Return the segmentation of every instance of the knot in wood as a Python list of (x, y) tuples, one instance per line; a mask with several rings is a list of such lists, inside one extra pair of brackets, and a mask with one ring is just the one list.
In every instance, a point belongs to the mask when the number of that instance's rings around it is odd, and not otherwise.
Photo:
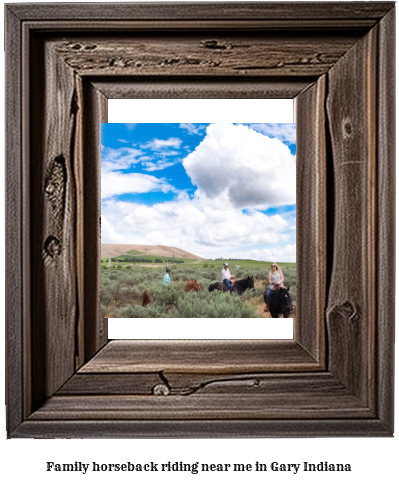
[(207, 40), (202, 42), (202, 45), (207, 49), (209, 49), (224, 50), (228, 48), (225, 45), (221, 44), (216, 40), (212, 39), (214, 40)]
[(170, 394), (170, 390), (168, 386), (165, 384), (158, 384), (154, 386), (152, 390), (153, 394), (153, 395), (164, 396), (168, 395)]
[(54, 236), (49, 236), (46, 240), (44, 244), (44, 250), (47, 255), (52, 258), (61, 253), (61, 245), (59, 240)]
[(353, 126), (349, 119), (347, 119), (343, 121), (343, 136), (346, 138), (351, 137), (353, 133)]
[(48, 197), (51, 198), (56, 189), (56, 188), (55, 184), (51, 181), (48, 181), (46, 187), (45, 186), (45, 191)]
[(84, 46), (84, 50), (88, 50), (91, 51), (96, 49), (97, 47), (97, 45), (95, 44), (88, 44)]

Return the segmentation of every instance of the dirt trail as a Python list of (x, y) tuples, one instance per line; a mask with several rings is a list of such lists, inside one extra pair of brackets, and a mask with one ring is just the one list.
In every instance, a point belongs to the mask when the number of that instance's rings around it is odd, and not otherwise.
[[(265, 305), (263, 304), (265, 303), (258, 305), (255, 312), (262, 317), (267, 318), (272, 318), (270, 312), (265, 312), (264, 309)], [(294, 311), (290, 313), (289, 318), (295, 318), (296, 315), (295, 310)]]

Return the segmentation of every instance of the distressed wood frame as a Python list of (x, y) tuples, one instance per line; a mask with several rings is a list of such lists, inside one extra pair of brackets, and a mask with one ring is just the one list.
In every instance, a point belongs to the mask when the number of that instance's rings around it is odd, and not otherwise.
[[(393, 434), (394, 270), (394, 136), (394, 53), (395, 11), (393, 2), (275, 3), (151, 4), (10, 4), (6, 6), (6, 133), (7, 419), (8, 437), (192, 437), (249, 436), (389, 436)], [(298, 249), (297, 253), (299, 310), (292, 341), (107, 341), (107, 329), (99, 314), (100, 156), (100, 123), (107, 120), (107, 98), (235, 98), (294, 97), (297, 116)]]

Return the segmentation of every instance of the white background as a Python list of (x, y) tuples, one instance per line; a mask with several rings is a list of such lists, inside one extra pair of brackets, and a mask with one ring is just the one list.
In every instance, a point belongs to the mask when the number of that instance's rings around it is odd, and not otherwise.
[[(301, 486), (352, 486), (357, 484), (368, 485), (397, 485), (399, 478), (397, 468), (399, 451), (397, 438), (372, 438), (268, 439), (138, 440), (6, 440), (5, 425), (5, 409), (0, 416), (2, 437), (0, 443), (2, 480), (18, 485), (28, 483), (32, 485), (53, 486), (56, 482), (58, 486), (85, 485), (94, 481), (100, 486), (115, 483), (119, 486), (172, 484), (176, 486), (197, 485), (222, 485), (226, 482), (233, 486), (247, 484), (255, 487), (269, 485), (277, 486), (289, 484)], [(352, 473), (280, 473), (275, 472), (259, 473), (202, 473), (195, 475), (188, 473), (149, 473), (143, 474), (123, 473), (46, 473), (46, 461), (65, 463), (81, 462), (114, 463), (130, 462), (135, 463), (176, 461), (210, 463), (253, 463), (257, 461), (269, 464), (274, 461), (282, 463), (298, 463), (306, 461), (316, 463), (321, 461), (351, 463)], [(1, 83), (4, 91), (4, 54), (2, 51), (1, 74)], [(4, 405), (3, 359), (0, 389), (3, 397), (0, 402)], [(4, 354), (4, 333), (1, 333), (1, 349)], [(4, 226), (4, 210), (2, 205), (0, 215)], [(4, 282), (4, 266), (0, 266), (2, 274), (1, 282)], [(4, 237), (2, 232), (1, 249), (4, 253)], [(4, 117), (1, 117), (2, 131), (4, 135)], [(3, 294), (0, 310), (4, 310), (4, 298)], [(395, 355), (399, 356), (397, 345)], [(396, 419), (399, 409), (396, 405)], [(2, 180), (4, 171), (0, 171)]]

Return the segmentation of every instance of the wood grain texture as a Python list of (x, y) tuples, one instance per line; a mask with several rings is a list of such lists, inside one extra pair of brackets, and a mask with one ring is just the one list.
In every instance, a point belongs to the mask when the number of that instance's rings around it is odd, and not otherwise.
[[(325, 367), (325, 346), (324, 317), (326, 286), (326, 262), (325, 249), (320, 243), (326, 240), (325, 218), (326, 204), (324, 173), (326, 169), (324, 126), (325, 83), (323, 77), (316, 83), (300, 78), (289, 79), (283, 78), (279, 84), (269, 78), (252, 79), (242, 82), (233, 78), (221, 84), (211, 79), (197, 79), (173, 77), (172, 79), (156, 79), (146, 83), (144, 78), (129, 78), (115, 83), (94, 78), (93, 85), (108, 98), (142, 97), (146, 98), (173, 97), (207, 98), (216, 96), (223, 98), (262, 98), (296, 96), (296, 102), (300, 115), (297, 120), (298, 171), (297, 180), (298, 226), (298, 254), (299, 258), (298, 287), (300, 291), (300, 282), (307, 282), (302, 298), (305, 306), (299, 311), (301, 319), (295, 320), (295, 339), (301, 347), (305, 348), (318, 364), (317, 368)], [(286, 362), (287, 354), (292, 356), (292, 349), (288, 347), (284, 353), (281, 347), (279, 364), (284, 363), (285, 370), (290, 365), (291, 359)], [(299, 370), (299, 363), (308, 370), (309, 362), (300, 358), (295, 370)], [(313, 136), (309, 132), (309, 124), (318, 126)], [(264, 370), (253, 364), (247, 370)], [(265, 359), (265, 369), (270, 369), (270, 359)], [(96, 357), (93, 366), (100, 366), (100, 358)], [(244, 363), (246, 359), (240, 354), (239, 362)], [(314, 278), (314, 268), (318, 268), (317, 279)], [(249, 352), (248, 360), (252, 362), (252, 353)], [(182, 364), (182, 359), (172, 365)], [(313, 296), (312, 300), (307, 299), (308, 294)], [(316, 327), (308, 323), (319, 323)], [(248, 347), (241, 348), (248, 351)]]
[[(326, 78), (322, 76), (297, 97), (295, 101), (296, 106), (297, 152), (297, 221), (296, 227), (297, 243), (297, 274), (298, 278), (297, 293), (297, 298), (300, 305), (297, 310), (297, 315), (294, 338), (321, 363), (325, 364), (325, 303), (327, 276), (327, 237), (326, 218), (327, 212), (326, 185), (327, 157), (326, 153), (325, 118)], [(316, 327), (310, 325), (310, 323), (318, 323)]]
[(335, 419), (299, 419), (293, 418), (286, 420), (237, 420), (233, 421), (223, 420), (207, 420), (200, 421), (191, 419), (185, 420), (120, 420), (114, 419), (107, 421), (95, 420), (72, 420), (64, 421), (56, 420), (26, 421), (15, 431), (14, 438), (155, 438), (229, 438), (302, 437), (310, 438), (315, 437), (383, 437), (391, 434), (390, 430), (383, 427), (378, 419), (369, 419), (357, 420), (341, 418)]
[[(173, 4), (53, 5), (7, 5), (8, 114), (21, 129), (7, 132), (7, 280), (7, 330), (7, 417), (9, 437), (101, 437), (392, 436), (393, 430), (393, 324), (394, 274), (385, 257), (394, 251), (394, 143), (393, 82), (394, 3), (274, 4), (191, 4), (185, 9)], [(317, 276), (295, 330), (295, 341), (279, 342), (215, 342), (106, 342), (106, 322), (99, 317), (99, 270), (93, 275), (99, 246), (99, 124), (106, 119), (106, 105), (109, 95), (152, 97), (238, 97), (242, 93), (247, 97), (297, 96), (299, 182), (304, 194), (297, 217), (302, 226), (311, 225), (307, 241), (298, 244), (298, 266), (308, 278), (306, 263), (313, 263)], [(375, 280), (375, 268), (384, 270), (384, 283)]]
[(264, 33), (257, 34), (236, 31), (232, 36), (222, 32), (215, 32), (210, 35), (188, 34), (178, 35), (172, 32), (163, 36), (139, 35), (120, 36), (115, 40), (108, 36), (77, 37), (61, 42), (57, 40), (55, 48), (66, 64), (83, 75), (98, 76), (116, 75), (131, 76), (178, 76), (196, 75), (249, 77), (254, 76), (286, 77), (295, 76), (318, 76), (326, 72), (356, 41), (359, 35), (355, 33), (346, 33), (339, 36), (326, 32), (322, 34), (310, 36), (306, 33), (299, 33), (295, 35)]
[[(242, 393), (258, 395), (272, 395), (284, 394), (289, 390), (298, 394), (305, 389), (309, 394), (313, 391), (325, 392), (329, 395), (346, 393), (343, 385), (329, 373), (323, 373), (315, 374), (307, 372), (283, 373), (259, 373), (219, 374), (191, 373), (184, 372), (178, 373), (166, 371), (154, 373), (85, 373), (80, 371), (76, 374), (57, 392), (57, 396), (68, 395), (127, 395), (131, 396), (154, 395), (180, 395), (184, 396), (197, 393), (206, 394), (238, 394)], [(159, 390), (160, 385), (166, 386)]]
[[(15, 129), (7, 136), (5, 149), (6, 171), (5, 175), (7, 183), (5, 198), (5, 206), (7, 227), (6, 238), (5, 273), (7, 284), (5, 288), (6, 296), (6, 360), (7, 380), (6, 384), (7, 416), (8, 431), (15, 429), (23, 419), (25, 394), (23, 379), (23, 368), (25, 364), (21, 360), (23, 353), (24, 328), (26, 324), (24, 287), (24, 267), (26, 263), (23, 248), (23, 225), (27, 220), (27, 216), (24, 211), (23, 196), (24, 168), (22, 160), (22, 147), (20, 142), (22, 138), (22, 105), (23, 101), (21, 95), (21, 64), (11, 62), (13, 58), (18, 57), (22, 43), (19, 19), (11, 12), (6, 10), (6, 25), (5, 48), (7, 52), (5, 67), (7, 73), (6, 86), (7, 95), (5, 107), (5, 116), (9, 124)], [(13, 221), (19, 224), (8, 225)]]
[[(35, 318), (32, 329), (32, 370), (34, 389), (33, 404), (37, 404), (53, 394), (75, 371), (75, 330), (78, 313), (78, 304), (76, 300), (76, 190), (74, 174), (74, 152), (77, 110), (79, 105), (73, 73), (59, 58), (49, 45), (44, 45), (39, 41), (33, 46), (37, 61), (31, 69), (32, 93), (31, 157), (35, 168), (31, 170), (32, 180), (31, 211), (33, 232), (32, 249), (32, 280), (35, 284), (32, 288), (32, 313)], [(57, 81), (47, 85), (45, 90), (41, 80), (46, 78)], [(45, 110), (52, 105), (53, 110)], [(41, 220), (37, 220), (37, 215), (41, 215)]]
[(165, 374), (169, 372), (223, 373), (256, 372), (282, 370), (316, 370), (321, 367), (314, 358), (298, 344), (290, 340), (282, 341), (266, 340), (173, 340), (111, 340), (93, 359), (81, 368), (79, 372), (88, 373), (100, 373), (113, 372), (126, 373), (149, 372), (161, 372)]
[(94, 4), (37, 4), (33, 6), (26, 4), (7, 6), (20, 20), (50, 20), (69, 19), (75, 21), (86, 19), (91, 21), (104, 20), (124, 20), (137, 18), (143, 20), (179, 20), (183, 22), (193, 19), (199, 19), (203, 21), (222, 20), (234, 20), (247, 21), (263, 19), (278, 21), (282, 23), (291, 20), (306, 27), (311, 20), (345, 21), (362, 22), (369, 20), (376, 22), (394, 7), (394, 2), (358, 2), (354, 5), (349, 2), (331, 2), (320, 4), (302, 2), (298, 5), (288, 2), (279, 2), (267, 3), (254, 2), (236, 3), (230, 2), (217, 3), (213, 2), (187, 3), (183, 9), (180, 4), (166, 3), (150, 4), (130, 3), (126, 4), (120, 3), (110, 4), (104, 3)]
[(93, 394), (98, 395), (102, 394), (107, 395), (115, 395), (123, 393), (123, 395), (151, 395), (155, 386), (163, 383), (162, 377), (158, 374), (121, 374), (117, 373), (107, 374), (89, 374), (77, 373), (56, 393), (62, 395), (88, 395)]
[(375, 98), (376, 89), (375, 76), (375, 51), (376, 33), (374, 29), (353, 47), (328, 73), (329, 91), (327, 105), (328, 122), (331, 140), (333, 170), (334, 234), (332, 265), (327, 314), (328, 340), (335, 345), (330, 347), (329, 360), (330, 370), (335, 373), (349, 389), (366, 403), (370, 403), (370, 393), (373, 397), (374, 373), (368, 360), (374, 348), (375, 306), (374, 300), (374, 287), (376, 280), (374, 209), (375, 187), (375, 143), (376, 131)]
[(83, 93), (84, 99), (83, 127), (85, 139), (83, 153), (84, 166), (83, 171), (83, 185), (85, 189), (83, 197), (84, 215), (84, 233), (83, 237), (84, 243), (84, 321), (85, 325), (82, 331), (84, 338), (84, 349), (80, 366), (94, 355), (108, 340), (107, 321), (101, 318), (100, 302), (101, 270), (99, 265), (101, 254), (101, 124), (107, 121), (107, 98), (90, 83), (84, 83)]
[(118, 77), (117, 79), (104, 77), (91, 77), (91, 84), (108, 99), (132, 99), (163, 98), (170, 99), (187, 98), (191, 99), (200, 98), (226, 98), (230, 99), (255, 98), (295, 98), (313, 82), (313, 78), (293, 78), (289, 80), (285, 78), (267, 78), (263, 77), (247, 79), (239, 79), (223, 78), (223, 83), (212, 78), (192, 77), (170, 77), (164, 78), (152, 77), (132, 76), (128, 77)]
[[(97, 420), (101, 421), (120, 420), (185, 420), (190, 419), (198, 421), (209, 420), (231, 420), (290, 419), (296, 418), (309, 419), (315, 419), (315, 410), (317, 410), (317, 419), (357, 418), (359, 420), (374, 417), (371, 410), (359, 404), (359, 399), (349, 394), (338, 394), (335, 389), (331, 394), (314, 392), (306, 393), (302, 392), (298, 394), (286, 392), (278, 395), (268, 394), (260, 395), (240, 393), (232, 403), (231, 394), (197, 394), (189, 396), (138, 396), (112, 395), (88, 396), (79, 395), (73, 396), (54, 396), (50, 399), (38, 410), (30, 416), (29, 421), (54, 420)], [(290, 399), (295, 398), (295, 403)]]
[(392, 431), (394, 427), (394, 382), (395, 372), (394, 368), (395, 320), (395, 288), (393, 284), (395, 280), (395, 198), (391, 195), (395, 195), (395, 145), (391, 143), (396, 138), (395, 124), (395, 38), (395, 11), (391, 10), (381, 21), (378, 28), (379, 40), (378, 77), (377, 81), (379, 88), (377, 103), (377, 149), (376, 153), (377, 161), (376, 173), (377, 183), (376, 189), (377, 193), (376, 245), (377, 257), (376, 264), (377, 268), (385, 277), (387, 285), (381, 285), (377, 287), (376, 301), (376, 318), (378, 325), (376, 332), (377, 347), (375, 351), (378, 358), (383, 356), (387, 359), (382, 361), (377, 370), (377, 381), (378, 392), (377, 401), (378, 415)]

